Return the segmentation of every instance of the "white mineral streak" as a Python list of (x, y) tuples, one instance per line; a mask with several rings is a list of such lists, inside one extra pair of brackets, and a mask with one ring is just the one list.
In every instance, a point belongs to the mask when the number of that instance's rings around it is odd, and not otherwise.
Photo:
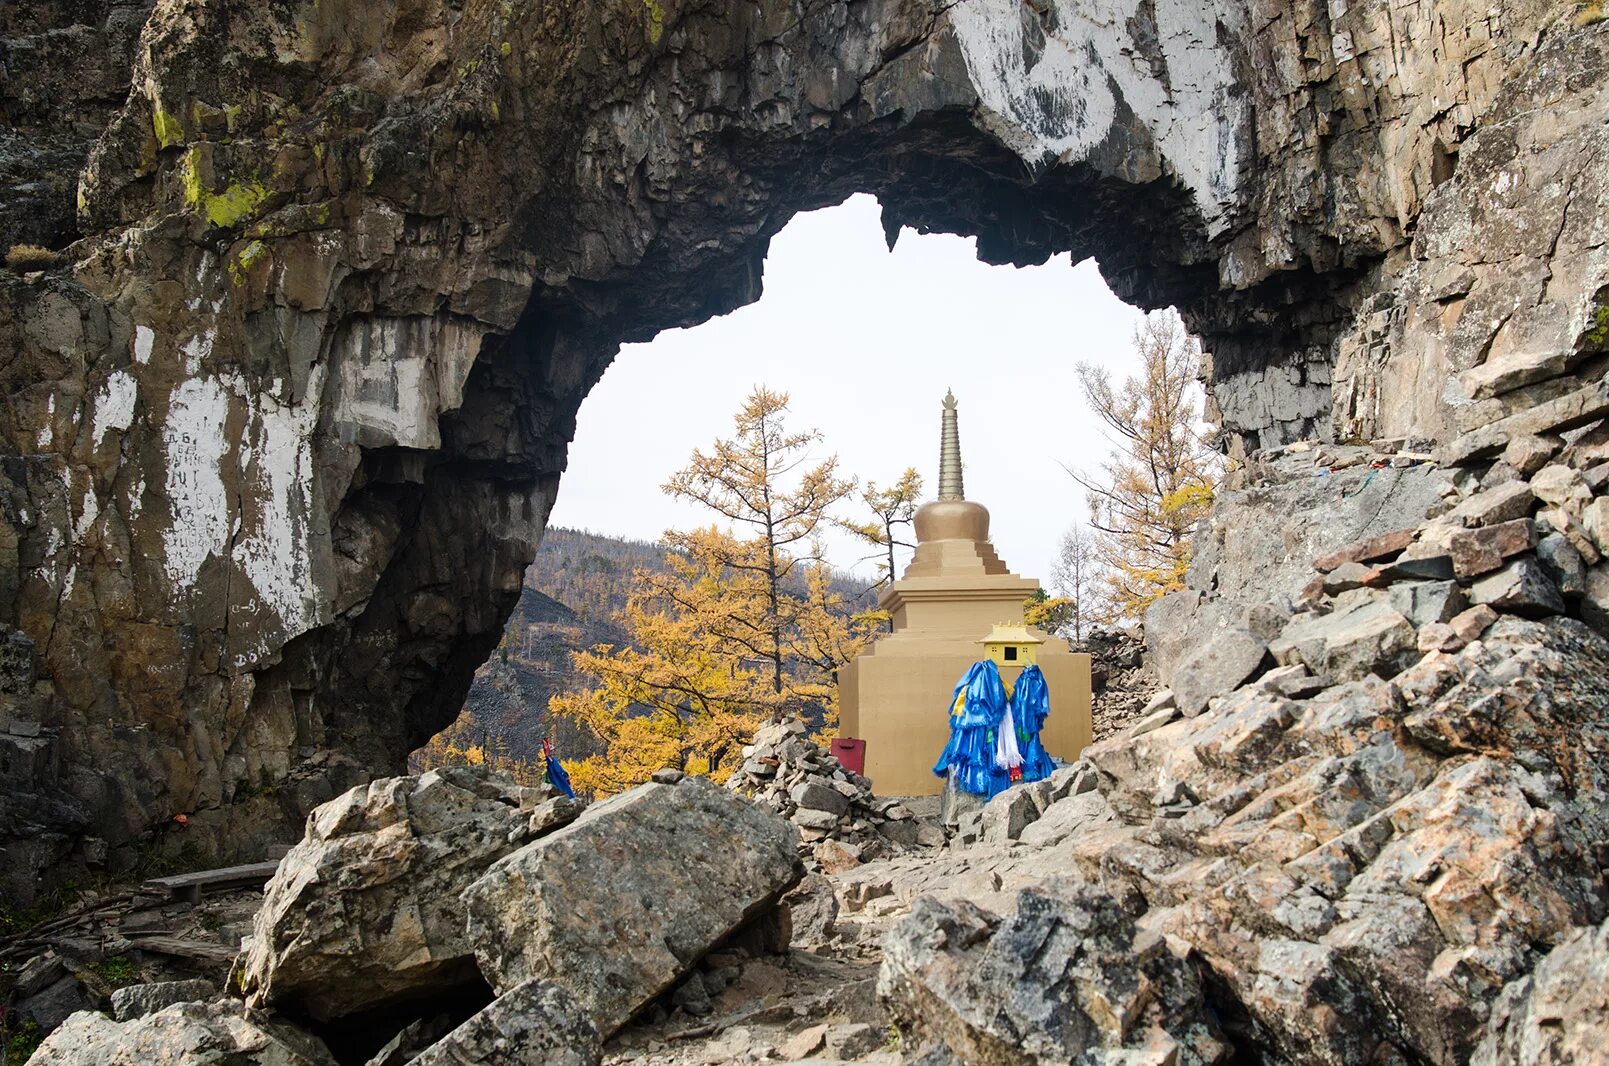
[(225, 426), (229, 410), (229, 396), (216, 378), (191, 378), (181, 383), (171, 396), (163, 434), (166, 453), (166, 492), (172, 508), (172, 522), (164, 534), (165, 569), (176, 590), (191, 587), (208, 557), (226, 548), (230, 530), (230, 511), (220, 466), (227, 449)]
[(95, 403), (92, 427), (92, 442), (97, 449), (104, 440), (106, 433), (113, 429), (124, 431), (131, 425), (137, 397), (137, 381), (124, 370), (116, 370), (109, 375)]
[[(976, 92), (984, 126), (1034, 168), (1081, 159), (1106, 139), (1118, 116), (1120, 99), (1150, 132), (1166, 166), (1192, 195), (1212, 235), (1224, 230), (1238, 198), (1240, 160), (1248, 149), (1250, 96), (1234, 83), (1232, 54), (1219, 44), (1218, 22), (1236, 30), (1245, 18), (1238, 5), (1210, 0), (1155, 0), (1156, 43), (1142, 47), (1130, 33), (1144, 0), (1050, 0), (1054, 15), (1043, 19), (1022, 0), (961, 0), (948, 13)], [(1160, 78), (1150, 65), (1157, 48), (1167, 72)], [(1043, 37), (1026, 29), (1030, 19), (1048, 28)]]
[(333, 360), (336, 378), (334, 417), (337, 426), (366, 445), (394, 445), (434, 450), (440, 446), (438, 419), (441, 412), (457, 408), (462, 402), (464, 384), (477, 353), (483, 332), (479, 327), (446, 319), (376, 317), (354, 324), (337, 345)]
[(47, 399), (46, 418), (36, 438), (36, 447), (42, 451), (51, 447), (53, 443), (54, 429), (55, 394), (51, 393)]
[(212, 329), (193, 337), (180, 347), (186, 373), (193, 376), (199, 373), (203, 361), (210, 355), (216, 334)]
[(154, 332), (146, 326), (136, 326), (135, 331), (133, 356), (136, 363), (142, 365), (148, 364), (152, 354), (154, 343)]
[(232, 557), (245, 572), (262, 603), (276, 613), (288, 639), (322, 622), (312, 573), (310, 544), (314, 478), (313, 439), (324, 385), (325, 367), (315, 366), (300, 403), (279, 402), (280, 382), (276, 382), (255, 412), (240, 459), (243, 481), (255, 485), (258, 508), (249, 529), (239, 538)]

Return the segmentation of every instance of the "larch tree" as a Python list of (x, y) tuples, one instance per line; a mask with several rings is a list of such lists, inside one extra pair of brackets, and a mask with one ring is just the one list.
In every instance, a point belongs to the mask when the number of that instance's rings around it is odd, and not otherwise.
[(1080, 642), (1093, 619), (1103, 615), (1103, 591), (1099, 577), (1099, 559), (1094, 539), (1081, 525), (1074, 524), (1063, 533), (1051, 571), (1051, 587), (1055, 594), (1050, 596), (1042, 591), (1025, 605), (1025, 619), (1029, 624)]
[(1082, 526), (1075, 524), (1065, 531), (1059, 541), (1057, 555), (1052, 565), (1051, 581), (1058, 594), (1069, 602), (1065, 625), (1075, 641), (1081, 641), (1091, 619), (1102, 613), (1098, 555), (1094, 539)]
[(875, 554), (866, 558), (878, 558), (879, 578), (872, 588), (877, 589), (896, 581), (898, 574), (897, 549), (914, 549), (914, 543), (900, 539), (899, 528), (913, 526), (915, 513), (921, 502), (922, 479), (916, 468), (907, 468), (895, 483), (881, 488), (874, 482), (868, 482), (859, 494), (859, 499), (871, 516), (868, 520), (845, 519), (837, 522), (843, 529), (876, 548)]
[(1134, 336), (1134, 350), (1140, 364), (1138, 373), (1117, 384), (1105, 368), (1081, 362), (1077, 370), (1086, 402), (1114, 439), (1116, 448), (1095, 474), (1068, 469), (1087, 492), (1096, 563), (1103, 571), (1105, 604), (1094, 620), (1139, 619), (1150, 604), (1163, 595), (1182, 588), (1196, 527), (1209, 511), (1222, 467), (1220, 457), (1202, 437), (1197, 399), (1200, 351), (1172, 311), (1148, 314)]
[(828, 521), (828, 511), (853, 491), (855, 482), (838, 477), (836, 455), (812, 462), (809, 451), (822, 440), (818, 431), (794, 431), (786, 425), (789, 396), (756, 385), (735, 417), (735, 437), (717, 441), (710, 452), (695, 450), (687, 467), (673, 475), (662, 487), (667, 494), (701, 504), (725, 518), (739, 533), (732, 541), (738, 547), (726, 564), (734, 571), (757, 575), (765, 585), (766, 605), (760, 620), (767, 629), (763, 657), (769, 662), (775, 694), (782, 695), (786, 665), (785, 640), (793, 608), (783, 591), (797, 564), (796, 546), (809, 544)]
[(669, 569), (634, 573), (630, 598), (617, 618), (631, 639), (627, 647), (599, 646), (572, 657), (592, 687), (552, 698), (549, 709), (583, 724), (608, 745), (606, 753), (569, 767), (577, 789), (610, 793), (639, 782), (660, 766), (671, 765), (725, 779), (736, 755), (762, 721), (772, 717), (830, 719), (835, 711), (834, 673), (869, 640), (875, 622), (833, 590), (831, 571), (815, 546), (815, 535), (831, 521), (828, 511), (853, 491), (855, 483), (838, 475), (836, 457), (813, 459), (810, 453), (820, 434), (787, 427), (788, 395), (756, 387), (737, 414), (734, 435), (700, 451), (662, 487), (667, 494), (699, 503), (717, 514), (721, 523), (697, 530), (666, 532)]

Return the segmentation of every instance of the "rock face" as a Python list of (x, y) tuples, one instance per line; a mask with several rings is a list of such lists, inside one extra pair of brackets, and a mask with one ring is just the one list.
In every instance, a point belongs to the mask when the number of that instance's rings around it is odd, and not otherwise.
[(1609, 1037), (1609, 923), (1594, 929), (1583, 929), (1554, 948), (1530, 975), (1511, 984), (1495, 1004), (1486, 1036), (1472, 1058), (1472, 1066), (1558, 1066), (1590, 1062), (1602, 1057)]
[(887, 937), (877, 993), (901, 1032), (909, 1061), (994, 1066), (1079, 1062), (1092, 1064), (1171, 1063), (1186, 1066), (1230, 1061), (1230, 1049), (1210, 1019), (1196, 973), (1188, 964), (1171, 956), (1159, 936), (1140, 933), (1112, 898), (1081, 886), (1051, 882), (1041, 889), (1021, 892), (1012, 915), (1003, 919), (964, 902), (946, 904), (924, 897)]
[(336, 1061), (314, 1037), (273, 1022), (233, 1000), (213, 1003), (184, 1002), (126, 1022), (114, 1022), (103, 1015), (89, 1011), (74, 1014), (42, 1044), (28, 1061), (45, 1066), (146, 1066), (158, 1062), (186, 1066), (220, 1062), (277, 1066), (336, 1066)]
[[(1207, 343), (1214, 405), (1237, 457), (1303, 436), (1422, 437), (1483, 457), (1604, 408), (1595, 386), (1548, 376), (1587, 368), (1603, 350), (1605, 24), (1550, 0), (1316, 4), (1239, 0), (1163, 5), (1134, 0), (799, 3), (771, 0), (731, 9), (620, 0), (569, 10), (408, 3), (375, 16), (366, 6), (159, 1), (130, 47), (143, 5), (24, 3), (0, 16), (8, 79), (2, 117), (31, 145), (58, 130), (64, 147), (0, 153), (8, 194), (4, 238), (76, 243), (70, 270), (0, 276), (0, 385), (10, 399), (0, 418), (0, 622), (33, 643), (38, 717), (76, 806), (42, 810), (25, 832), (50, 853), (5, 867), (13, 894), (34, 884), (9, 870), (83, 860), (86, 831), (122, 845), (185, 811), (193, 836), (224, 855), (292, 835), (309, 810), (368, 775), (398, 770), (405, 753), (450, 719), (509, 610), (550, 508), (578, 403), (622, 342), (701, 320), (756, 298), (765, 243), (792, 215), (862, 189), (880, 196), (891, 236), (905, 225), (977, 235), (985, 260), (1022, 263), (1095, 253), (1119, 294), (1150, 307), (1176, 303)], [(79, 152), (93, 136), (72, 221), (63, 214)]]
[(702, 777), (688, 777), (673, 785), (648, 784), (593, 806), (567, 827), (531, 843), (494, 864), (464, 892), (469, 937), (483, 974), (500, 993), (533, 979), (555, 981), (570, 990), (606, 1038), (644, 1004), (687, 972), (718, 941), (770, 909), (799, 879), (795, 835), (789, 824)]
[(315, 810), (303, 841), (290, 850), (270, 883), (237, 967), (238, 984), (251, 1006), (278, 1006), (323, 1019), (338, 1018), (379, 1004), (439, 995), (476, 977), (473, 946), (466, 935), (466, 911), (459, 897), (494, 862), (536, 835), (531, 823), (542, 820), (549, 794), (473, 768), (450, 768), (411, 777), (383, 779), (353, 790)]

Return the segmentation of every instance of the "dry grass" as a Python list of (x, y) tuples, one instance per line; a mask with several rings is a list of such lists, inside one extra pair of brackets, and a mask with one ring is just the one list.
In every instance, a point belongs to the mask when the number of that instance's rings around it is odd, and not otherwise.
[(1602, 21), (1609, 16), (1604, 0), (1589, 0), (1591, 2), (1577, 3), (1573, 22), (1578, 27), (1585, 27)]
[(5, 264), (12, 269), (20, 271), (44, 269), (58, 265), (64, 260), (61, 253), (34, 244), (13, 244), (6, 253)]

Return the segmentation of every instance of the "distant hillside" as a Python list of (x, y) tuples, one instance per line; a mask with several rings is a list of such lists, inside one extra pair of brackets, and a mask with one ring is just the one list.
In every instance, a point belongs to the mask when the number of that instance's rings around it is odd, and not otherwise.
[[(666, 569), (665, 552), (659, 545), (570, 529), (550, 528), (526, 577), (520, 600), (509, 619), (499, 648), (478, 671), (453, 732), (471, 742), (495, 740), (509, 756), (528, 761), (539, 756), (541, 739), (550, 732), (561, 757), (577, 760), (600, 751), (594, 738), (565, 720), (550, 722), (547, 712), (548, 698), (582, 683), (570, 665), (570, 653), (602, 643), (625, 645), (628, 637), (613, 621), (628, 599), (633, 571)], [(857, 580), (846, 575), (834, 581), (835, 588), (849, 600), (870, 607), (874, 599)]]
[(569, 653), (603, 643), (624, 644), (627, 636), (612, 622), (628, 595), (634, 569), (663, 569), (665, 552), (656, 545), (561, 528), (550, 528), (526, 577), (521, 597), (507, 624), (500, 647), (479, 670), (466, 699), (465, 710), (483, 735), (499, 740), (509, 755), (528, 760), (539, 756), (541, 739), (551, 731), (557, 750), (565, 758), (583, 758), (599, 750), (594, 739), (565, 720), (550, 723), (547, 713), (548, 698), (576, 684)]

